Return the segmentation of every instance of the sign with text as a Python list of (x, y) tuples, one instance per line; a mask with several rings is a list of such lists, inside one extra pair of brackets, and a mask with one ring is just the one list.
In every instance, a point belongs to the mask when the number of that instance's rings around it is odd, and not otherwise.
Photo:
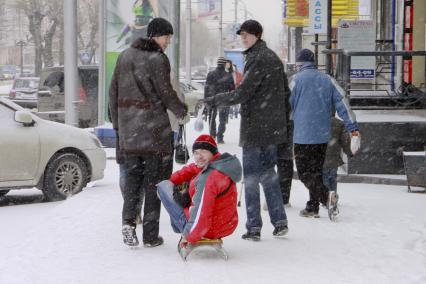
[[(374, 21), (370, 20), (355, 20), (353, 21), (340, 21), (338, 27), (338, 48), (350, 51), (375, 51), (375, 28)], [(368, 56), (362, 57), (351, 57), (351, 78), (370, 79), (375, 78), (375, 72), (376, 62), (375, 57)]]
[(311, 34), (326, 34), (327, 32), (327, 0), (310, 0), (309, 5), (309, 10), (310, 28), (309, 30)]

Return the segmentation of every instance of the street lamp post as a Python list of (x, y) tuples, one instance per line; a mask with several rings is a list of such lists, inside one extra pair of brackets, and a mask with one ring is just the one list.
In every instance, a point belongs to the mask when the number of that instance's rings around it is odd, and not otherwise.
[(220, 10), (219, 27), (219, 34), (220, 38), (219, 51), (219, 56), (222, 56), (223, 54), (223, 0), (220, 0)]
[(28, 45), (22, 40), (21, 40), (17, 42), (16, 41), (16, 46), (19, 46), (20, 48), (20, 73), (22, 77), (23, 71), (23, 63), (24, 65), (23, 60), (24, 60), (23, 55), (23, 50), (24, 46)]
[(192, 27), (191, 19), (192, 21), (191, 8), (191, 0), (187, 0), (186, 3), (186, 51), (185, 55), (186, 63), (185, 61), (186, 69), (186, 81), (189, 85), (191, 82), (191, 43), (192, 39), (191, 35), (192, 31)]
[[(332, 47), (332, 0), (328, 0), (327, 5), (327, 40), (326, 49), (330, 50)], [(330, 75), (332, 74), (332, 55), (327, 53), (326, 58), (326, 73)]]

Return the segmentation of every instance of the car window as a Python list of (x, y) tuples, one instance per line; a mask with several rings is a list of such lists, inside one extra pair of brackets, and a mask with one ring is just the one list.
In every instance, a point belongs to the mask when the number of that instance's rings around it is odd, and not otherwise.
[(19, 79), (15, 81), (15, 88), (37, 88), (38, 86), (38, 81), (36, 80), (19, 80)]
[(2, 122), (5, 121), (10, 120), (10, 121), (14, 119), (14, 112), (16, 112), (12, 109), (3, 104), (0, 104), (0, 119)]

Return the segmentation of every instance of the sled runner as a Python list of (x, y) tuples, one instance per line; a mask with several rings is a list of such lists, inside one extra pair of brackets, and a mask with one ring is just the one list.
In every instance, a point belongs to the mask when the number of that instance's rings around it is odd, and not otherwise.
[(215, 249), (220, 255), (224, 260), (228, 260), (228, 255), (226, 251), (224, 249), (222, 245), (223, 245), (223, 241), (220, 239), (203, 239), (193, 244), (189, 243), (185, 246), (181, 247), (178, 243), (178, 251), (183, 261), (186, 261), (188, 256), (192, 253), (191, 252), (200, 247), (210, 247)]

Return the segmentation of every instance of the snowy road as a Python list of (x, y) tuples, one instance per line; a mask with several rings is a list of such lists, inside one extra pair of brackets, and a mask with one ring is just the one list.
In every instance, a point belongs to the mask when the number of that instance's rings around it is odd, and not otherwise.
[[(239, 208), (240, 221), (236, 233), (224, 240), (224, 245), (231, 257), (227, 263), (210, 251), (199, 251), (190, 256), (187, 263), (183, 263), (176, 251), (178, 236), (172, 232), (165, 210), (162, 211), (160, 234), (165, 238), (165, 245), (155, 248), (129, 249), (122, 244), (121, 233), (121, 197), (118, 187), (118, 168), (113, 160), (109, 160), (104, 179), (81, 193), (63, 202), (37, 203), (39, 191), (29, 190), (11, 192), (8, 200), (36, 203), (21, 205), (6, 205), (0, 202), (0, 225), (1, 230), (0, 253), (0, 283), (173, 283), (384, 283), (426, 283), (426, 194), (408, 194), (406, 187), (356, 184), (340, 184), (338, 189), (341, 202), (341, 215), (338, 223), (330, 222), (324, 209), (320, 211), (321, 219), (308, 219), (297, 216), (308, 196), (307, 191), (299, 181), (294, 182), (291, 200), (293, 207), (287, 210), (290, 232), (285, 239), (274, 239), (271, 234), (273, 229), (266, 211), (261, 212), (264, 223), (261, 242), (256, 243), (242, 240), (240, 236), (244, 233), (245, 212), (244, 207)], [(224, 140), (228, 143), (219, 148), (241, 156), (241, 149), (237, 147), (237, 122), (232, 120)], [(189, 126), (188, 145), (197, 135)], [(142, 231), (138, 228), (139, 238)]]

